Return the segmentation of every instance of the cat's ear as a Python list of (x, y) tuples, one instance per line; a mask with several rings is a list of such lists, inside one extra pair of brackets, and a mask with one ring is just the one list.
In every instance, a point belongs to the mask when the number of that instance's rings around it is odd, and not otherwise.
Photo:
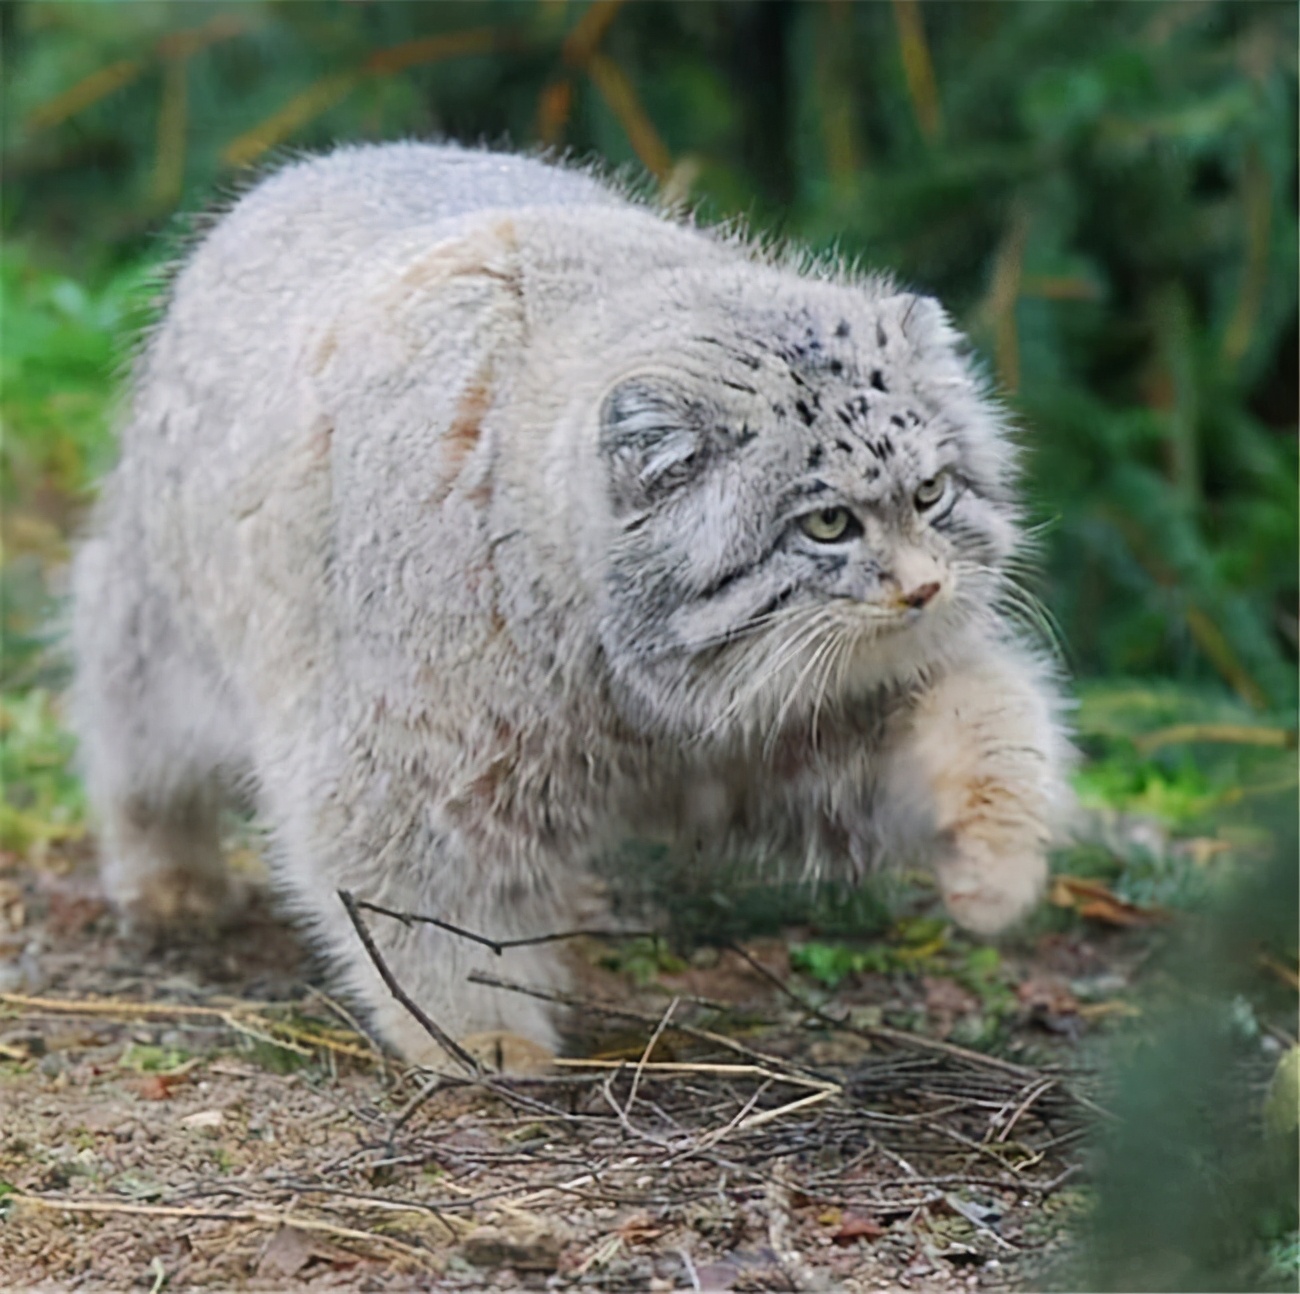
[(667, 378), (647, 375), (626, 379), (611, 390), (602, 402), (600, 416), (600, 449), (608, 465), (611, 496), (617, 513), (643, 508), (663, 498), (693, 479), (703, 467), (705, 436), (697, 413), (681, 390)]

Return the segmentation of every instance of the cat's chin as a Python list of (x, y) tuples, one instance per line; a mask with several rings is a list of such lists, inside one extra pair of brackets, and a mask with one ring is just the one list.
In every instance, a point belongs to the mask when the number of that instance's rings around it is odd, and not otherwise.
[(941, 669), (952, 656), (956, 638), (956, 627), (945, 617), (937, 614), (914, 618), (903, 616), (874, 625), (856, 644), (843, 669), (841, 691), (848, 696), (858, 696), (881, 688), (909, 686)]

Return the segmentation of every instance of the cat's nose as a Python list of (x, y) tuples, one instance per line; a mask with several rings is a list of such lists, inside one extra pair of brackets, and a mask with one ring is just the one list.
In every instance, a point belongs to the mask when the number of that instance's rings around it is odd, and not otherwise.
[(939, 581), (930, 581), (916, 587), (909, 592), (901, 595), (901, 600), (907, 608), (919, 609), (927, 605), (939, 592), (941, 587)]

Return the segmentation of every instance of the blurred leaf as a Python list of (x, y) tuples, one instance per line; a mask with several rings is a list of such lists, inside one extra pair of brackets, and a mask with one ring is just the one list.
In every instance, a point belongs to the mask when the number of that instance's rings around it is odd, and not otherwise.
[(1300, 1046), (1293, 1045), (1282, 1057), (1270, 1084), (1265, 1107), (1265, 1116), (1268, 1129), (1273, 1136), (1279, 1138), (1294, 1134), (1300, 1124)]
[(84, 832), (83, 792), (71, 764), (74, 741), (62, 726), (49, 694), (38, 688), (25, 694), (0, 694), (0, 813), (0, 848), (21, 852), (59, 841), (78, 839)]
[(1057, 906), (1074, 909), (1082, 917), (1110, 925), (1128, 928), (1154, 925), (1167, 921), (1169, 914), (1157, 908), (1145, 907), (1125, 901), (1114, 894), (1104, 885), (1096, 881), (1067, 875), (1056, 875), (1048, 900)]

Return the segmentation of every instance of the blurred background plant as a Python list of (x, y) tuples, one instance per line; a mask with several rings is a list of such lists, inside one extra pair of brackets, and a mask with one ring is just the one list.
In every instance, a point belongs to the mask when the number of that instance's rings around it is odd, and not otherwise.
[(1296, 696), (1296, 10), (1291, 3), (1037, 3), (655, 2), (333, 3), (16, 3), (0, 10), (9, 67), (4, 90), (7, 490), (77, 492), (103, 457), (102, 347), (116, 327), (140, 260), (156, 259), (175, 211), (205, 207), (293, 148), (409, 134), (560, 148), (644, 168), (661, 187), (717, 216), (743, 214), (756, 228), (839, 251), (941, 296), (971, 333), (1027, 431), (1032, 502), (1044, 528), (1048, 598), (1078, 672), (1220, 680), (1254, 710), (1291, 706)]
[[(895, 274), (944, 301), (967, 330), (1025, 435), (1028, 494), (1042, 550), (1041, 594), (1080, 692), (1081, 797), (1104, 825), (1100, 837), (1063, 855), (1048, 921), (1145, 922), (1153, 909), (1197, 909), (1275, 861), (1272, 897), (1248, 910), (1295, 907), (1279, 877), (1296, 868), (1294, 840), (1274, 828), (1295, 812), (1297, 661), (1297, 9), (1289, 0), (805, 2), (794, 0), (409, 0), (75, 3), (12, 0), (0, 6), (3, 82), (0, 406), (4, 640), (0, 671), (0, 848), (28, 856), (77, 837), (82, 811), (56, 698), (67, 673), (57, 645), (63, 559), (98, 472), (112, 460), (112, 410), (134, 339), (154, 308), (159, 268), (184, 242), (186, 213), (220, 204), (293, 150), (405, 135), (559, 149), (628, 169), (651, 191)], [(891, 953), (850, 948), (826, 924), (794, 952), (793, 969), (827, 985), (876, 965), (921, 963), (934, 941), (900, 934)], [(1289, 938), (1260, 924), (1271, 972), (1240, 950), (1256, 988), (1222, 980), (1219, 993), (1279, 1009), (1258, 981), (1295, 985), (1295, 921)], [(1189, 1288), (1229, 1269), (1208, 1257), (1188, 1271), (1142, 1269), (1150, 1288)], [(1276, 1271), (1250, 1279), (1296, 1284), (1294, 1212), (1272, 1239)], [(978, 989), (988, 970), (958, 947), (953, 965)], [(1153, 1061), (1147, 1091), (1170, 1079)], [(1107, 1199), (1141, 1194), (1126, 1180)]]

